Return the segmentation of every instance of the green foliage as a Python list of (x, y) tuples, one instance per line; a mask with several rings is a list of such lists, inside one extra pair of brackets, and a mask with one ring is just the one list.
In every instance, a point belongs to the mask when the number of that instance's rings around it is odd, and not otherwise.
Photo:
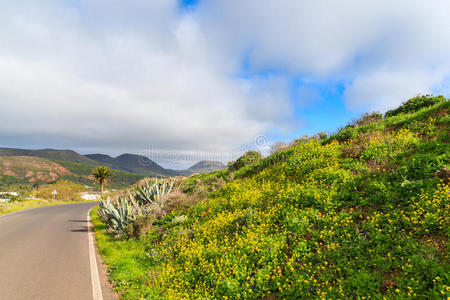
[(12, 203), (15, 202), (23, 200), (21, 199), (17, 196), (12, 194), (6, 193), (0, 195), (0, 199), (5, 199)]
[(328, 134), (325, 132), (319, 132), (317, 135), (320, 140), (324, 140), (328, 138)]
[(361, 126), (376, 122), (381, 121), (379, 120), (383, 119), (383, 114), (382, 114), (378, 112), (374, 112), (370, 113), (367, 113), (363, 114), (360, 118), (351, 122), (351, 126)]
[(137, 200), (139, 204), (144, 206), (147, 205), (162, 205), (164, 197), (169, 194), (172, 190), (175, 181), (166, 182), (168, 181), (158, 181), (158, 178), (154, 181), (147, 179), (144, 184), (140, 185), (136, 189), (135, 199)]
[[(234, 173), (235, 179), (208, 195), (208, 199), (185, 210), (173, 212), (154, 222), (147, 234), (129, 244), (109, 242), (103, 249), (122, 247), (120, 253), (105, 255), (111, 266), (111, 278), (118, 281), (124, 299), (148, 298), (153, 299), (355, 299), (362, 298), (387, 299), (433, 299), (446, 298), (450, 292), (449, 235), (450, 186), (435, 174), (440, 170), (447, 170), (450, 164), (448, 141), (448, 102), (441, 102), (417, 111), (351, 126), (324, 140), (305, 139), (268, 157), (239, 167)], [(189, 188), (218, 176), (224, 172), (187, 179)], [(135, 266), (140, 271), (133, 276), (128, 268), (122, 266)], [(134, 250), (126, 250), (128, 245)], [(120, 261), (114, 262), (116, 256)]]
[(100, 166), (92, 170), (92, 175), (97, 182), (99, 182), (100, 186), (100, 190), (102, 194), (103, 192), (103, 186), (113, 175), (113, 171), (109, 168), (104, 166)]
[(401, 106), (393, 110), (386, 112), (386, 117), (390, 117), (398, 115), (402, 113), (407, 113), (416, 112), (422, 108), (429, 107), (440, 102), (447, 101), (445, 97), (441, 95), (437, 96), (427, 95), (422, 95), (410, 99), (402, 104)]
[(117, 236), (123, 236), (126, 232), (128, 225), (134, 222), (134, 215), (133, 210), (126, 198), (122, 198), (115, 204), (111, 203), (109, 198), (105, 201), (99, 199), (99, 205), (98, 214), (101, 219), (111, 231)]
[[(76, 176), (69, 175), (65, 175), (64, 178), (84, 185), (92, 185), (92, 180), (88, 179), (95, 167), (90, 165), (64, 161), (54, 161), (62, 166), (75, 175)], [(109, 179), (110, 180), (104, 184), (113, 188), (122, 188), (130, 186), (134, 184), (140, 180), (144, 178), (144, 176), (117, 170), (114, 170), (114, 176)]]
[(235, 161), (231, 161), (228, 165), (229, 170), (232, 172), (236, 171), (242, 168), (243, 167), (259, 161), (262, 159), (262, 154), (256, 151), (249, 151)]
[(0, 175), (0, 190), (8, 190), (15, 191), (14, 187), (23, 186), (28, 186), (30, 189), (33, 185), (29, 183), (27, 179), (23, 178), (19, 178), (14, 176), (6, 175)]
[[(80, 193), (85, 190), (84, 186), (67, 180), (60, 180), (56, 182), (57, 183), (38, 187), (33, 193), (36, 198), (49, 199), (53, 199), (63, 201), (81, 201)], [(53, 195), (53, 190), (56, 190), (57, 194)]]
[(208, 173), (194, 175), (189, 177), (181, 183), (181, 187), (183, 191), (189, 194), (192, 194), (201, 190), (206, 190), (207, 192), (211, 192), (215, 190), (231, 179), (230, 173), (228, 169), (222, 169), (224, 170), (219, 170)]

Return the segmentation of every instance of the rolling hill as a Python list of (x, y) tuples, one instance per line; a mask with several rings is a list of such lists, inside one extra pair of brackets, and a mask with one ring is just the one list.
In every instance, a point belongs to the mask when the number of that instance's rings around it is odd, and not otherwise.
[[(246, 163), (234, 168), (186, 178), (189, 192), (184, 194), (180, 190), (160, 206), (166, 211), (147, 215), (131, 223), (145, 233), (138, 239), (114, 239), (104, 230), (106, 225), (94, 214), (99, 249), (108, 263), (111, 279), (124, 299), (423, 299), (447, 299), (450, 291), (449, 235), (450, 231), (450, 166), (449, 101), (442, 96), (432, 97), (427, 95), (414, 98), (386, 114), (374, 113), (364, 115), (330, 136), (323, 134), (298, 139), (264, 159), (250, 160), (247, 152), (241, 160)], [(212, 191), (203, 199), (195, 198), (206, 190)]]
[[(31, 184), (35, 185), (51, 183), (61, 179), (67, 179), (85, 185), (93, 185), (94, 183), (90, 175), (94, 165), (82, 164), (74, 162), (51, 160), (46, 158), (31, 156), (0, 156), (0, 187), (17, 184)], [(128, 186), (135, 183), (145, 176), (116, 170), (112, 179), (107, 185), (111, 187), (118, 188)]]
[(87, 158), (83, 156), (72, 150), (59, 150), (53, 149), (31, 150), (26, 149), (6, 148), (0, 148), (0, 156), (29, 156), (45, 158), (53, 160), (68, 161), (68, 162), (81, 163), (89, 165), (100, 165), (95, 161)]
[(204, 173), (225, 169), (227, 166), (222, 163), (223, 162), (217, 161), (210, 161), (204, 160), (195, 164), (186, 170), (187, 172), (196, 173)]
[(114, 158), (108, 155), (102, 154), (88, 154), (83, 156), (86, 158), (92, 160), (100, 164), (105, 165), (111, 168), (142, 175), (147, 176), (162, 176), (162, 177), (179, 175), (179, 172), (174, 170), (166, 169), (162, 167), (150, 159), (144, 156), (126, 153), (118, 156)]
[(72, 181), (87, 185), (91, 185), (93, 180), (89, 177), (93, 168), (97, 166), (104, 165), (109, 167), (115, 170), (115, 174), (109, 185), (116, 187), (121, 187), (132, 184), (144, 177), (164, 177), (182, 175), (189, 175), (195, 173), (202, 173), (225, 168), (225, 165), (219, 162), (209, 161), (202, 161), (185, 170), (177, 170), (165, 169), (153, 161), (143, 156), (132, 154), (123, 154), (116, 157), (112, 157), (104, 154), (95, 154), (81, 155), (72, 150), (59, 150), (53, 149), (33, 150), (9, 148), (0, 148), (0, 186), (4, 186), (9, 184), (41, 184), (53, 182), (59, 179), (68, 179)]

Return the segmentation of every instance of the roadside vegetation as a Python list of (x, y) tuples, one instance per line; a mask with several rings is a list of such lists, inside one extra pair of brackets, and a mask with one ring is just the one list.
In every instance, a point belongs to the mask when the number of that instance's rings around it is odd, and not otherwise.
[(109, 168), (104, 166), (100, 166), (92, 170), (91, 174), (96, 182), (98, 182), (100, 186), (100, 193), (103, 194), (104, 186), (113, 176), (113, 171)]
[[(229, 164), (229, 168), (221, 171), (164, 181), (142, 181), (141, 186), (103, 203), (98, 214), (92, 213), (97, 234), (98, 247), (109, 269), (110, 278), (123, 299), (304, 299), (317, 298), (336, 299), (391, 298), (446, 299), (450, 296), (449, 231), (450, 227), (449, 102), (444, 97), (427, 95), (410, 99), (398, 108), (384, 114), (376, 113), (366, 114), (330, 136), (324, 133), (299, 139), (276, 149), (273, 154), (265, 158), (252, 152)], [(150, 200), (140, 201), (145, 193)]]
[(34, 199), (30, 200), (16, 201), (4, 202), (0, 202), (0, 215), (7, 214), (13, 212), (31, 208), (46, 206), (64, 204), (75, 203), (86, 202), (85, 200), (81, 201), (66, 201), (47, 199)]
[[(7, 191), (14, 191), (14, 193), (4, 193), (0, 194), (0, 215), (16, 211), (35, 207), (70, 203), (83, 202), (88, 201), (82, 199), (82, 193), (88, 191), (85, 186), (66, 180), (59, 180), (53, 184), (41, 185), (33, 188), (28, 185), (11, 185), (5, 188)], [(107, 197), (116, 195), (113, 192), (108, 192), (103, 195)]]

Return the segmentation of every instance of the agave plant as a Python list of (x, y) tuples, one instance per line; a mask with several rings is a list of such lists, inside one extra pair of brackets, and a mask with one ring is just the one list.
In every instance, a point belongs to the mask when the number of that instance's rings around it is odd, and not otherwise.
[(100, 205), (99, 206), (98, 214), (102, 221), (111, 229), (117, 233), (122, 234), (124, 233), (128, 225), (134, 221), (134, 216), (133, 209), (130, 205), (126, 198), (120, 198), (116, 205), (111, 203), (108, 196), (107, 201), (99, 200)]
[(154, 182), (148, 180), (141, 186), (136, 189), (136, 193), (135, 198), (140, 204), (145, 206), (148, 205), (155, 205), (162, 206), (164, 197), (171, 192), (175, 181), (167, 182), (164, 181), (158, 182), (158, 179)]

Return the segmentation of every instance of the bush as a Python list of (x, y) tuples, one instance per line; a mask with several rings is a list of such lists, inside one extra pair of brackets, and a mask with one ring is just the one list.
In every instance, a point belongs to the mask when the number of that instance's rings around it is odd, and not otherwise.
[(262, 159), (262, 156), (260, 152), (254, 151), (249, 151), (235, 161), (230, 162), (228, 165), (229, 171), (233, 172), (245, 166), (247, 166)]
[(317, 135), (320, 141), (321, 140), (326, 140), (328, 138), (328, 134), (325, 132), (319, 132)]
[(17, 196), (12, 194), (7, 193), (5, 194), (0, 195), (1, 196), (0, 199), (4, 199), (9, 200), (7, 201), (11, 203), (13, 202), (17, 202), (23, 200)]
[(138, 218), (137, 218), (135, 222), (130, 222), (127, 227), (126, 229), (127, 233), (127, 236), (131, 238), (138, 238), (144, 235), (149, 231), (152, 229), (153, 222), (155, 221), (155, 217), (152, 215), (145, 215)]
[(274, 144), (273, 144), (270, 149), (270, 153), (273, 154), (287, 148), (289, 146), (286, 143), (282, 142), (278, 142)]
[(356, 125), (361, 126), (375, 122), (376, 122), (382, 119), (384, 115), (378, 112), (373, 112), (371, 113), (367, 113), (363, 114), (360, 118), (352, 122), (351, 125)]
[[(80, 193), (84, 191), (84, 186), (75, 183), (67, 180), (60, 180), (54, 184), (39, 187), (34, 193), (35, 198), (52, 199), (66, 201), (81, 201)], [(57, 194), (53, 196), (52, 192), (56, 189)]]
[(415, 112), (423, 108), (431, 106), (440, 102), (446, 101), (445, 97), (441, 95), (437, 96), (427, 95), (422, 95), (412, 98), (405, 102), (399, 107), (397, 109), (386, 111), (386, 117), (390, 117), (398, 115), (402, 113), (410, 113)]

